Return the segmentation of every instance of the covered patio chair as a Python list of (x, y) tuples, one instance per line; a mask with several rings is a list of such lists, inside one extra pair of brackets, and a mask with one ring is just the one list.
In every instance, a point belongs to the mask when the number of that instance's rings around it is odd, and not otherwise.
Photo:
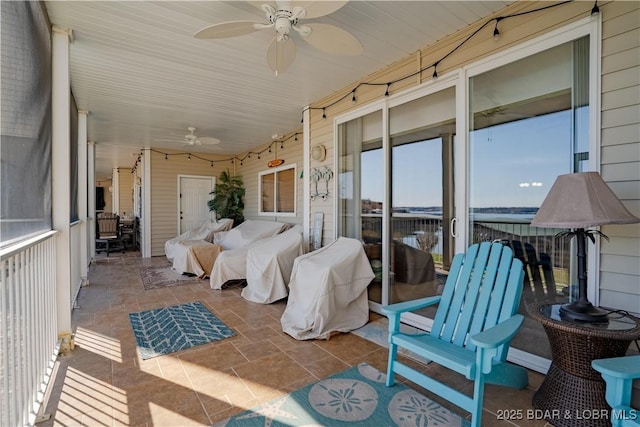
[(180, 255), (184, 250), (184, 248), (180, 247), (181, 243), (190, 240), (198, 240), (211, 243), (213, 239), (213, 234), (219, 232), (231, 230), (233, 224), (233, 220), (228, 218), (223, 218), (216, 221), (207, 221), (200, 226), (192, 230), (187, 231), (178, 236), (168, 240), (165, 243), (165, 253), (168, 260), (172, 262), (176, 255)]
[(301, 227), (297, 225), (276, 236), (256, 242), (249, 247), (246, 256), (246, 276), (247, 285), (242, 291), (241, 296), (245, 299), (253, 302), (267, 304), (283, 299), (288, 295), (288, 286), (295, 259), (304, 253), (304, 247)]
[[(442, 295), (389, 305), (382, 309), (389, 319), (389, 352), (387, 378), (387, 386), (393, 385), (396, 373), (471, 413), (472, 426), (480, 427), (485, 383), (504, 385), (520, 389), (528, 385), (528, 377), (525, 369), (505, 362), (510, 341), (523, 322), (523, 316), (517, 313), (523, 289), (523, 271), (522, 262), (514, 258), (510, 248), (499, 243), (484, 242), (470, 246), (465, 254), (458, 254), (454, 257)], [(466, 377), (474, 382), (472, 397), (419, 371), (398, 359), (398, 348), (403, 348)], [(401, 314), (431, 306), (435, 303), (438, 307), (430, 333), (415, 334), (400, 330)]]
[(266, 238), (272, 237), (282, 232), (288, 225), (280, 222), (268, 221), (247, 220), (231, 230), (224, 235), (215, 246), (219, 247), (222, 251), (216, 257), (212, 267), (208, 274), (210, 278), (210, 288), (220, 290), (228, 280), (246, 279), (246, 256), (251, 244)]
[(197, 239), (184, 240), (178, 243), (174, 252), (175, 256), (172, 265), (173, 270), (183, 274), (193, 274), (201, 278), (209, 277), (216, 260), (223, 250), (237, 249), (254, 241), (279, 232), (285, 224), (271, 221), (247, 221), (230, 230), (216, 230), (209, 233), (210, 238), (195, 240)]
[(317, 250), (298, 257), (294, 262), (289, 285), (289, 296), (286, 308), (281, 318), (282, 330), (297, 340), (318, 339), (329, 339), (335, 332), (347, 332), (358, 328), (367, 323), (369, 316), (367, 286), (375, 277), (361, 242), (351, 238), (341, 237), (330, 244)]

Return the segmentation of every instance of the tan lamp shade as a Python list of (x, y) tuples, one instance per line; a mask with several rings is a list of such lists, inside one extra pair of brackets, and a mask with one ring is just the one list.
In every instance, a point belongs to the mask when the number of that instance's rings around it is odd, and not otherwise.
[(569, 228), (584, 228), (607, 224), (622, 224), (639, 223), (640, 219), (630, 213), (603, 180), (597, 171), (559, 175), (532, 221), (530, 225), (538, 227)]

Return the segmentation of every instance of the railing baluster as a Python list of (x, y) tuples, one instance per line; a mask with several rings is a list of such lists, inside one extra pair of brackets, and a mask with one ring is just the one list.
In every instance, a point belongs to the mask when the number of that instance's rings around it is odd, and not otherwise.
[(55, 251), (54, 237), (55, 232), (51, 231), (15, 246), (0, 249), (0, 402), (2, 409), (0, 413), (0, 425), (15, 426), (35, 424), (35, 416), (44, 396), (44, 389), (53, 365), (57, 345), (57, 316), (55, 294)]
[(0, 262), (0, 327), (0, 347), (2, 351), (0, 355), (0, 377), (2, 381), (2, 391), (0, 394), (2, 405), (3, 411), (0, 411), (0, 425), (9, 425), (9, 416), (10, 402), (8, 392), (9, 392), (8, 363), (9, 334), (8, 319), (8, 304), (7, 300), (8, 292), (8, 282), (7, 278), (9, 263), (6, 259)]

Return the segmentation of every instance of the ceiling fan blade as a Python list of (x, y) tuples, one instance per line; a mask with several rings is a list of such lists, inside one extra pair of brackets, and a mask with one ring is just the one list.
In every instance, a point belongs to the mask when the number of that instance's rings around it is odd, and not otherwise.
[(278, 42), (276, 36), (269, 45), (267, 52), (267, 62), (270, 68), (275, 72), (276, 76), (280, 73), (285, 72), (289, 67), (295, 58), (296, 54), (296, 48), (292, 38), (288, 38), (285, 40)]
[(235, 37), (251, 33), (258, 30), (253, 25), (257, 23), (253, 21), (228, 21), (230, 22), (225, 22), (208, 26), (195, 33), (194, 37), (198, 39), (215, 39)]
[(208, 145), (212, 145), (219, 144), (220, 142), (220, 140), (216, 138), (212, 137), (200, 137), (199, 140), (202, 143), (200, 144)]
[(349, 32), (331, 24), (313, 23), (315, 24), (305, 24), (312, 29), (311, 33), (302, 38), (317, 49), (326, 53), (339, 55), (352, 56), (360, 55), (364, 52), (364, 48), (361, 42)]
[(291, 1), (291, 7), (300, 7), (304, 8), (306, 12), (304, 16), (305, 19), (321, 17), (322, 16), (328, 15), (336, 11), (345, 5), (348, 1)]

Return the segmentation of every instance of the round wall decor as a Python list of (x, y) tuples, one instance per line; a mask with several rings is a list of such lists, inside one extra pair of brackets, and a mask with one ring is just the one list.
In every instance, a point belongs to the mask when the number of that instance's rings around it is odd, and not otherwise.
[(311, 158), (314, 160), (319, 161), (323, 161), (326, 157), (326, 149), (324, 145), (320, 144), (316, 145), (311, 148)]

